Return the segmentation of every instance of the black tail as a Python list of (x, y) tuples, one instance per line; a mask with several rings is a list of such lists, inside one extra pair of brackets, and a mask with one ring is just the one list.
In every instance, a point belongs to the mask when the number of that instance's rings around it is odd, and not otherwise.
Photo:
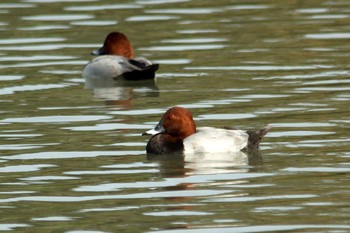
[(122, 74), (115, 78), (113, 79), (121, 79), (133, 81), (143, 80), (147, 80), (154, 79), (155, 77), (155, 73), (159, 68), (159, 64), (153, 64), (143, 68), (140, 70), (135, 70), (128, 72)]
[(253, 151), (258, 149), (259, 147), (259, 145), (262, 139), (272, 127), (273, 126), (268, 125), (261, 129), (256, 131), (252, 130), (247, 131), (248, 136), (249, 134), (248, 140), (248, 144), (246, 149), (249, 151)]

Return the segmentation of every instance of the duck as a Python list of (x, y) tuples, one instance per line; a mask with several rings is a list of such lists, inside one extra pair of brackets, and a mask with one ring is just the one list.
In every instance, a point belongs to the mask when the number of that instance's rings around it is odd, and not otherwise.
[(159, 64), (153, 64), (145, 58), (141, 57), (134, 57), (134, 50), (129, 40), (126, 35), (120, 32), (110, 32), (107, 36), (102, 47), (91, 52), (92, 55), (99, 55), (89, 62), (83, 69), (82, 76), (87, 80), (105, 79), (124, 80), (128, 80), (133, 81), (155, 79), (155, 72), (159, 69)]
[(210, 127), (199, 127), (197, 128), (191, 113), (188, 109), (178, 106), (174, 106), (166, 111), (155, 128), (145, 132), (143, 135), (152, 135), (146, 146), (147, 155), (164, 155), (173, 154), (188, 155), (208, 153), (224, 153), (251, 152), (259, 150), (259, 145), (262, 139), (271, 128), (270, 124), (259, 130), (240, 130), (229, 127), (220, 128)]

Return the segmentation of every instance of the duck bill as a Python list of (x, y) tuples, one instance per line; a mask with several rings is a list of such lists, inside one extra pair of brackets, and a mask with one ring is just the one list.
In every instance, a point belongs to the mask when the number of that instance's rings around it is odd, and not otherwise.
[(153, 135), (164, 132), (165, 130), (163, 126), (162, 127), (163, 122), (161, 120), (156, 126), (156, 127), (143, 133), (142, 135)]
[(91, 55), (104, 55), (105, 54), (105, 50), (104, 47), (100, 47), (102, 48), (95, 50), (91, 52)]

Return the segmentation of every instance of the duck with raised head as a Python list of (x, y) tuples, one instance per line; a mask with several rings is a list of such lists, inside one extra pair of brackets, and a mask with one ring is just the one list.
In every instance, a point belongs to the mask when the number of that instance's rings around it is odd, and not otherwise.
[(82, 75), (85, 79), (91, 79), (108, 78), (118, 80), (133, 80), (131, 81), (154, 79), (155, 77), (155, 72), (159, 69), (159, 64), (153, 64), (148, 60), (142, 57), (134, 57), (134, 52), (130, 42), (125, 34), (118, 32), (111, 32), (106, 38), (103, 45), (100, 49), (96, 50), (91, 53), (93, 55), (99, 55), (88, 63), (83, 70)]
[(185, 108), (176, 106), (169, 109), (162, 117), (160, 121), (154, 129), (146, 132), (142, 135), (153, 135), (149, 140), (146, 147), (147, 154), (165, 155), (168, 154), (181, 154), (212, 153), (226, 153), (244, 151), (250, 152), (258, 150), (261, 140), (271, 128), (269, 125), (259, 130), (238, 130), (230, 128), (199, 127), (197, 128), (190, 111)]

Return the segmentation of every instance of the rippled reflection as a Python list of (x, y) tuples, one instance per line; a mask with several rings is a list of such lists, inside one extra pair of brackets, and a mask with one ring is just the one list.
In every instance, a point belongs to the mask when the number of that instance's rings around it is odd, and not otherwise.
[(135, 98), (152, 97), (158, 97), (159, 93), (158, 88), (154, 80), (137, 81), (131, 82), (133, 81), (128, 81), (120, 80), (116, 81), (109, 77), (102, 77), (99, 79), (85, 79), (85, 88), (93, 90), (94, 97), (106, 100), (116, 100), (114, 101), (122, 100), (120, 101), (127, 100), (131, 100)]

